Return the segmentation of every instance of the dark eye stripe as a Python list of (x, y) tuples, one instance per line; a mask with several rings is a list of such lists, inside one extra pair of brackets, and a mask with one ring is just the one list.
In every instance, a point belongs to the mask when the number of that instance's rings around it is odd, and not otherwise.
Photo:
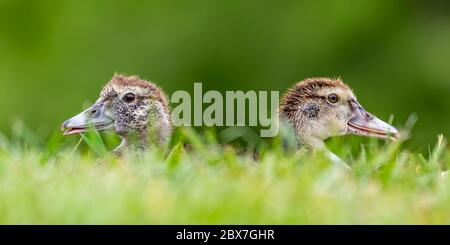
[(306, 97), (309, 98), (313, 98), (326, 99), (326, 97), (324, 96), (314, 95), (310, 95)]

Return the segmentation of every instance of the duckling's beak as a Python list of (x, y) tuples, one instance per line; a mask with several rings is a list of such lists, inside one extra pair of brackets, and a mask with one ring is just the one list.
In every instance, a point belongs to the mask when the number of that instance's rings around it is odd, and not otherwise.
[(107, 111), (105, 108), (105, 102), (99, 101), (86, 110), (68, 120), (63, 123), (61, 128), (65, 135), (70, 135), (82, 133), (87, 131), (91, 126), (98, 130), (104, 130), (112, 127), (115, 121), (111, 117), (107, 115)]
[(395, 140), (400, 136), (398, 130), (389, 124), (379, 119), (366, 111), (355, 99), (350, 101), (350, 106), (353, 112), (353, 116), (347, 124), (347, 134), (353, 134), (372, 137)]

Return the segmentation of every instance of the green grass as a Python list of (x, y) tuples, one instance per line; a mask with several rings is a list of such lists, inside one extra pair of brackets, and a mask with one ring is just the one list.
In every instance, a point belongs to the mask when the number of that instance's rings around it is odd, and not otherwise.
[(427, 154), (414, 153), (404, 148), (400, 142), (395, 143), (357, 137), (340, 137), (327, 142), (329, 148), (346, 160), (352, 167), (350, 171), (337, 164), (332, 163), (321, 153), (312, 154), (306, 151), (287, 152), (280, 146), (279, 139), (258, 142), (252, 150), (218, 143), (217, 134), (210, 129), (199, 134), (188, 128), (178, 129), (171, 145), (165, 149), (154, 148), (143, 155), (130, 154), (120, 158), (106, 153), (118, 140), (110, 134), (103, 134), (103, 138), (94, 132), (88, 133), (77, 143), (80, 137), (63, 138), (58, 132), (44, 141), (25, 128), (18, 126), (9, 138), (0, 137), (0, 223), (5, 224), (233, 224), (440, 224), (450, 224), (450, 177), (443, 177), (441, 173), (448, 168), (450, 153), (444, 138), (440, 137)]

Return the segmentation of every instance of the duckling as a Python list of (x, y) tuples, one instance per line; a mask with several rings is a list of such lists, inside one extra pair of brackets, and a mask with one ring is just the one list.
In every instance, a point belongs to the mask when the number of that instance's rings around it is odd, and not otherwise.
[[(281, 120), (287, 122), (299, 142), (310, 149), (325, 149), (324, 139), (331, 137), (350, 134), (387, 139), (396, 139), (399, 135), (397, 129), (366, 111), (360, 104), (349, 86), (344, 83), (339, 79), (320, 78), (310, 78), (298, 83), (288, 90), (282, 98), (280, 106), (280, 116)], [(333, 153), (331, 158), (337, 158)]]
[(77, 115), (69, 119), (62, 124), (62, 129), (65, 135), (79, 134), (87, 131), (89, 127), (95, 127), (98, 131), (112, 129), (121, 137), (122, 142), (113, 152), (119, 154), (129, 147), (133, 138), (137, 139), (138, 146), (141, 150), (145, 150), (149, 144), (148, 139), (152, 136), (155, 141), (160, 144), (167, 142), (171, 135), (172, 127), (169, 109), (166, 96), (162, 90), (154, 84), (139, 78), (138, 76), (125, 76), (116, 74), (104, 87), (101, 92), (100, 97), (91, 107)]

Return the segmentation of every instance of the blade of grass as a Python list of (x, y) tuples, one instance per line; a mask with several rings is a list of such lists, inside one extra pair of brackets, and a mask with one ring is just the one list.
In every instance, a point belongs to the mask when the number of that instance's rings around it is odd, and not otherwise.
[(86, 133), (81, 134), (81, 136), (83, 140), (89, 147), (89, 148), (99, 156), (103, 156), (107, 154), (109, 152), (108, 151), (98, 131), (91, 127)]

